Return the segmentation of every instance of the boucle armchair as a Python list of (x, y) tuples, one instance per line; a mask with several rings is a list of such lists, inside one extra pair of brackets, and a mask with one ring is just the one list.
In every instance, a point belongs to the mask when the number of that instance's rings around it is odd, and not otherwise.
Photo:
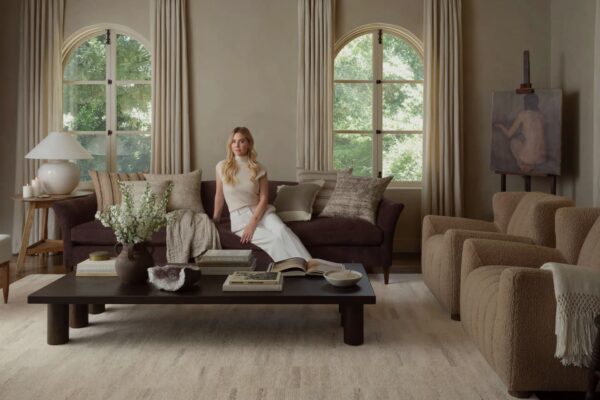
[(554, 356), (556, 345), (555, 327), (556, 305), (552, 272), (539, 269), (545, 262), (558, 262), (600, 268), (600, 208), (563, 208), (556, 212), (556, 248), (483, 239), (468, 239), (464, 245), (462, 264), (461, 317), (464, 328), (476, 344), (487, 361), (506, 385), (511, 395), (522, 398), (529, 397), (533, 391), (586, 391), (588, 369), (562, 365)]
[(422, 233), (422, 270), (424, 282), (445, 309), (450, 312), (452, 319), (460, 320), (460, 282), (461, 258), (464, 240), (471, 238), (494, 239), (550, 246), (554, 246), (554, 214), (558, 208), (574, 206), (572, 201), (566, 198), (538, 192), (501, 192), (494, 195), (492, 201), (494, 218), (492, 222), (463, 218), (428, 215), (424, 218)]

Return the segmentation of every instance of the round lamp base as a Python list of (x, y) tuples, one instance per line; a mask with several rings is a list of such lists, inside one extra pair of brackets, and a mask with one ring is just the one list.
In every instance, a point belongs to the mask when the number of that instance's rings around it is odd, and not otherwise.
[(80, 177), (80, 169), (77, 164), (64, 160), (51, 160), (39, 167), (38, 172), (38, 177), (45, 193), (53, 195), (58, 195), (69, 194), (76, 188), (79, 183)]

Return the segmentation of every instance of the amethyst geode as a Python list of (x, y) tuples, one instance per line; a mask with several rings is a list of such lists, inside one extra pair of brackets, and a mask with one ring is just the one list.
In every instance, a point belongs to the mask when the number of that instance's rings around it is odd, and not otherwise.
[(164, 266), (156, 266), (148, 269), (148, 276), (149, 280), (156, 288), (168, 291), (179, 291), (191, 289), (197, 284), (201, 276), (201, 272), (200, 268), (194, 265), (178, 265), (168, 264)]

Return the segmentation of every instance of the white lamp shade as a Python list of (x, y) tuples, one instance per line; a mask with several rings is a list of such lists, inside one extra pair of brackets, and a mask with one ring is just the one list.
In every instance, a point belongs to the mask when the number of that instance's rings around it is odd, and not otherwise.
[(45, 138), (26, 155), (25, 158), (30, 159), (61, 160), (66, 160), (89, 159), (93, 158), (91, 154), (70, 134), (65, 132), (52, 132)]

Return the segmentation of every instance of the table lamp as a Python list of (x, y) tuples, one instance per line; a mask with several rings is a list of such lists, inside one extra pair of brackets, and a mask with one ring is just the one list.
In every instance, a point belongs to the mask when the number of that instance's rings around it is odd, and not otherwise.
[(77, 186), (80, 179), (80, 169), (78, 165), (68, 160), (91, 159), (92, 155), (70, 134), (65, 132), (52, 132), (45, 138), (24, 157), (30, 159), (39, 159), (48, 160), (48, 162), (41, 165), (37, 172), (37, 176), (41, 182), (42, 188), (47, 194), (70, 194)]

